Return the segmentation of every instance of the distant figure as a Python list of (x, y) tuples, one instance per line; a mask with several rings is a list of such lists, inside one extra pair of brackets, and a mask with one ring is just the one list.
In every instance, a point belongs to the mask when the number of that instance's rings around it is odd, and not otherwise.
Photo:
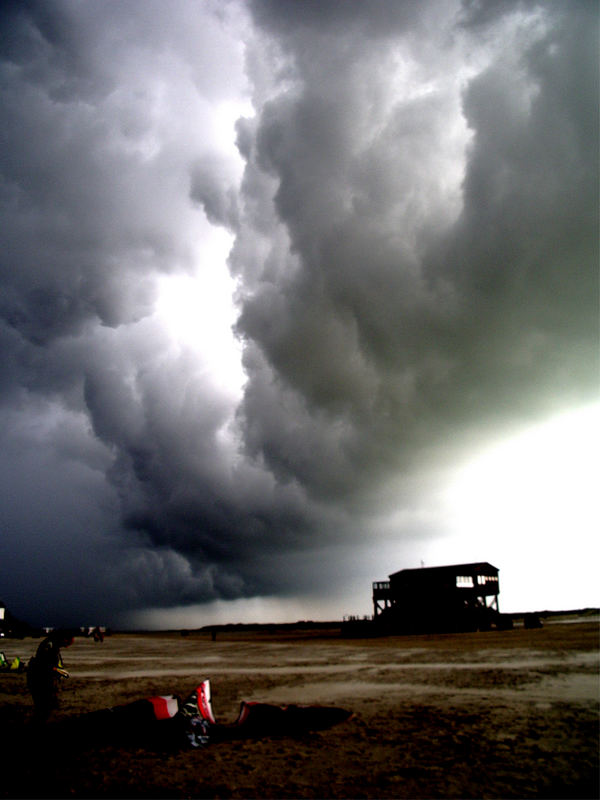
[(103, 642), (104, 640), (104, 636), (100, 628), (97, 626), (91, 633), (92, 638), (93, 637), (94, 642)]
[(43, 723), (47, 721), (52, 711), (58, 707), (58, 694), (60, 681), (69, 676), (63, 665), (61, 653), (61, 648), (70, 646), (73, 642), (73, 637), (68, 631), (58, 630), (50, 633), (39, 646), (35, 655), (30, 659), (27, 669), (27, 683), (34, 702), (34, 722)]

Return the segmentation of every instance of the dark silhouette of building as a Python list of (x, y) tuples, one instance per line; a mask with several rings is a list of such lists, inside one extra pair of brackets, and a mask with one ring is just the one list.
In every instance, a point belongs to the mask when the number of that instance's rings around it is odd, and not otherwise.
[(425, 633), (488, 630), (494, 627), (503, 627), (498, 605), (499, 585), (499, 569), (486, 562), (471, 563), (427, 568), (401, 570), (390, 575), (388, 581), (373, 582), (374, 624), (382, 630), (395, 633)]

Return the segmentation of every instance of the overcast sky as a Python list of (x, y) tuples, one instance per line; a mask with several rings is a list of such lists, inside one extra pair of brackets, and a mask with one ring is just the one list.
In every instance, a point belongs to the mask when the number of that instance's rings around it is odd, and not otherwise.
[(13, 613), (35, 624), (197, 626), (220, 621), (326, 619), (371, 612), (371, 584), (402, 568), (484, 560), (500, 568), (501, 611), (598, 606), (596, 480), (598, 468), (598, 18), (596, 2), (289, 0), (245, 2), (16, 0), (1, 5), (0, 238), (0, 596)]

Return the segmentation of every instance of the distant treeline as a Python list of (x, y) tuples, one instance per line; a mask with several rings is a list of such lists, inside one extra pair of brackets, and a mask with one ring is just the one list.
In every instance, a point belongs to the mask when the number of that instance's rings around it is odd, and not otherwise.
[(232, 623), (216, 625), (208, 625), (198, 629), (201, 632), (228, 632), (239, 631), (254, 632), (258, 631), (271, 632), (301, 630), (318, 630), (335, 629), (341, 627), (341, 621), (321, 621), (301, 620), (296, 622), (284, 623)]
[[(273, 634), (333, 630), (340, 631), (344, 622), (340, 620), (323, 621), (303, 620), (286, 623), (232, 623), (207, 625), (196, 628), (156, 630), (125, 630), (107, 629), (107, 634), (112, 633), (141, 634), (147, 635), (178, 634), (184, 636), (204, 634), (215, 636), (220, 633), (269, 633)], [(533, 613), (541, 619), (564, 616), (586, 617), (600, 614), (600, 608), (576, 609), (555, 611), (517, 612), (504, 615), (517, 621)]]
[[(184, 636), (201, 633), (215, 635), (221, 632), (253, 632), (276, 633), (302, 631), (340, 630), (343, 624), (341, 620), (324, 621), (300, 620), (295, 622), (283, 623), (233, 623), (209, 625), (191, 629), (180, 629), (179, 633)], [(36, 628), (18, 620), (7, 612), (6, 618), (0, 626), (0, 637), (14, 638), (37, 637), (44, 636), (48, 629)], [(532, 612), (516, 612), (503, 615), (514, 620), (522, 619), (533, 614), (542, 619), (561, 617), (583, 617), (600, 615), (600, 608), (594, 607), (587, 607), (582, 609), (558, 610), (547, 610)], [(177, 629), (163, 630), (123, 630), (103, 628), (103, 634), (107, 636), (117, 633), (140, 634), (150, 635), (154, 634), (177, 633)], [(87, 636), (88, 632), (80, 628), (71, 630), (74, 636)]]
[[(302, 620), (297, 622), (285, 623), (233, 623), (217, 625), (208, 625), (195, 630), (200, 633), (239, 632), (279, 632), (305, 630), (323, 630), (340, 629), (343, 623), (339, 620), (331, 621), (320, 621)], [(600, 614), (600, 609), (588, 607), (582, 609), (560, 610), (554, 611), (548, 610), (533, 612), (542, 619), (565, 616), (592, 616)], [(515, 620), (519, 619), (531, 614), (532, 612), (518, 612), (505, 615)]]
[[(532, 612), (539, 616), (545, 618), (561, 616), (591, 616), (600, 614), (600, 608), (583, 608), (585, 609), (564, 610), (552, 611), (548, 610)], [(521, 612), (517, 613), (508, 614), (514, 619), (520, 618), (531, 612)]]

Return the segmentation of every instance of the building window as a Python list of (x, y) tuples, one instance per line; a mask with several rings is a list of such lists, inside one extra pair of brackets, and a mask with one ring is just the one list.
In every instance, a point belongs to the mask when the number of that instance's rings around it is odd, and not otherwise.
[(456, 586), (463, 588), (473, 587), (473, 578), (470, 576), (456, 576)]

